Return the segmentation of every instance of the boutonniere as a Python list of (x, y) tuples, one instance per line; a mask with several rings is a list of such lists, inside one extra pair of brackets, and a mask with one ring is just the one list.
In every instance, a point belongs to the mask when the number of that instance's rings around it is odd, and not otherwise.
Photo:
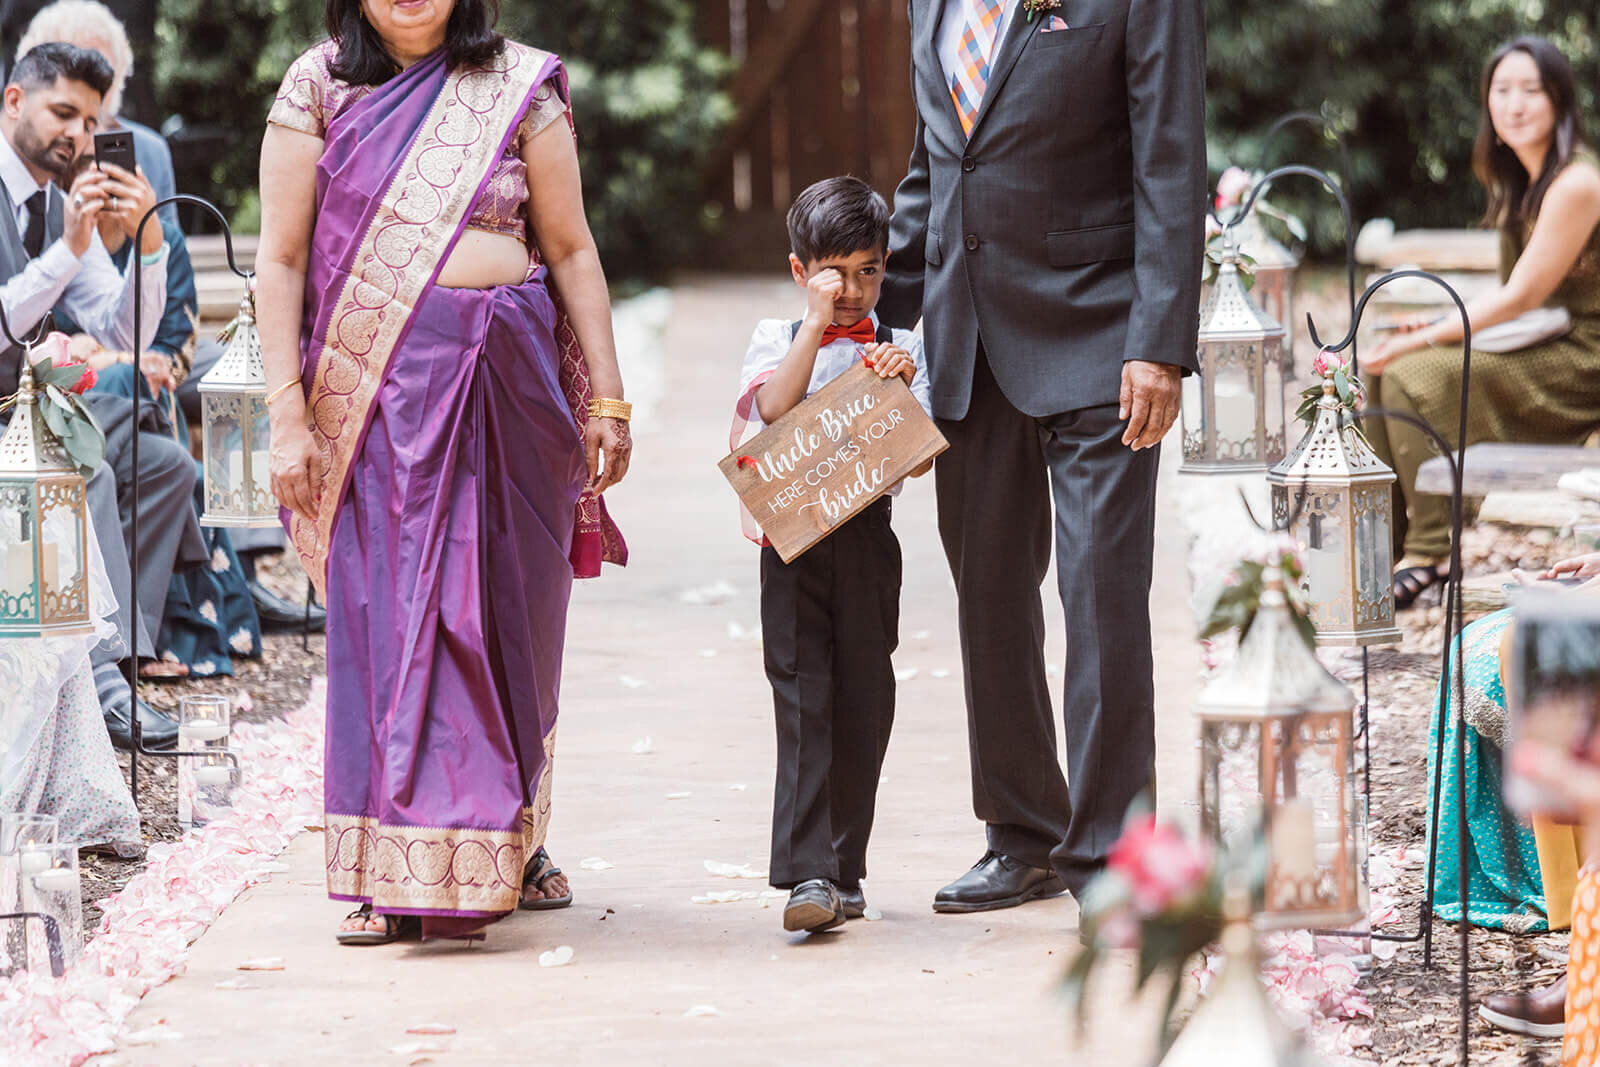
[(1026, 20), (1030, 25), (1042, 13), (1058, 10), (1062, 7), (1062, 0), (1023, 0), (1023, 7), (1026, 13)]

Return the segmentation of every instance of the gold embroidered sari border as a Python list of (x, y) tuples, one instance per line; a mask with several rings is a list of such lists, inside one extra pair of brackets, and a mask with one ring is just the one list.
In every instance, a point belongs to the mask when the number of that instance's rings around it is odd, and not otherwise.
[(370, 898), (375, 908), (400, 908), (497, 913), (513, 910), (519, 899), (527, 852), (525, 841), (531, 808), (522, 809), (522, 826), (516, 831), (386, 825), (369, 816), (325, 814), (325, 860), (329, 893), (339, 896)]
[[(316, 340), (321, 349), (307, 399), (313, 435), (323, 461), (323, 503), (314, 522), (291, 512), (290, 537), (318, 591), (326, 600), (326, 568), (339, 497), (356, 457), (356, 447), (398, 342), (434, 271), (416, 269), (417, 258), (438, 266), (472, 207), (478, 183), (455, 180), (468, 167), (487, 173), (521, 110), (507, 119), (499, 137), (485, 136), (483, 115), (501, 116), (501, 102), (511, 93), (519, 103), (533, 90), (550, 54), (510, 44), (490, 67), (451, 72), (366, 229), (324, 336)], [(477, 121), (481, 129), (464, 141), (456, 125)], [(460, 150), (461, 164), (447, 175), (443, 157)], [(431, 215), (417, 206), (436, 199), (438, 208)]]

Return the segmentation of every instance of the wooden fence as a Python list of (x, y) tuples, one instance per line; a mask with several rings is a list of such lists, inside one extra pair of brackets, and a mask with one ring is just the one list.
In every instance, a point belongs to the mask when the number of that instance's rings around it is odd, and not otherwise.
[(708, 252), (707, 263), (727, 268), (777, 266), (787, 246), (782, 220), (792, 197), (813, 181), (849, 172), (870, 181), (887, 199), (904, 173), (915, 129), (909, 70), (909, 28), (906, 0), (703, 0), (701, 30), (707, 42), (726, 51), (739, 64), (728, 88), (737, 114), (709, 159), (704, 176), (705, 197), (721, 214), (721, 235)]

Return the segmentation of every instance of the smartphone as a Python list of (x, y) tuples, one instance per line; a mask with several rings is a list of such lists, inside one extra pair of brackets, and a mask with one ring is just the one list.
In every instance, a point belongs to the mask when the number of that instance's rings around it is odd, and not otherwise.
[(130, 173), (137, 173), (137, 165), (132, 131), (127, 130), (100, 131), (94, 134), (95, 164), (103, 169), (106, 164), (114, 164), (124, 168)]
[(1600, 726), (1600, 598), (1534, 588), (1522, 593), (1514, 607), (1516, 626), (1508, 691), (1509, 737), (1504, 793), (1513, 812), (1570, 818), (1578, 814), (1569, 800), (1525, 779), (1510, 766), (1509, 755), (1519, 740), (1532, 739), (1562, 750), (1577, 761), (1595, 762), (1597, 730)]
[(1542, 579), (1531, 584), (1516, 582), (1503, 583), (1502, 591), (1508, 598), (1518, 595), (1526, 590), (1539, 587), (1550, 587), (1573, 588), (1586, 584), (1588, 579), (1577, 577), (1560, 577), (1553, 579)]

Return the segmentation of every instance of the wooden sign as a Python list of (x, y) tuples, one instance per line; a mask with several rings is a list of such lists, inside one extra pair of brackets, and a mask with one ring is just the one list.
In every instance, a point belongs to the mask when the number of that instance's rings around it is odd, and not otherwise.
[(911, 471), (949, 448), (947, 441), (919, 405), (902, 377), (881, 378), (864, 363), (858, 363), (720, 461), (719, 467), (783, 560), (789, 563), (885, 493)]

